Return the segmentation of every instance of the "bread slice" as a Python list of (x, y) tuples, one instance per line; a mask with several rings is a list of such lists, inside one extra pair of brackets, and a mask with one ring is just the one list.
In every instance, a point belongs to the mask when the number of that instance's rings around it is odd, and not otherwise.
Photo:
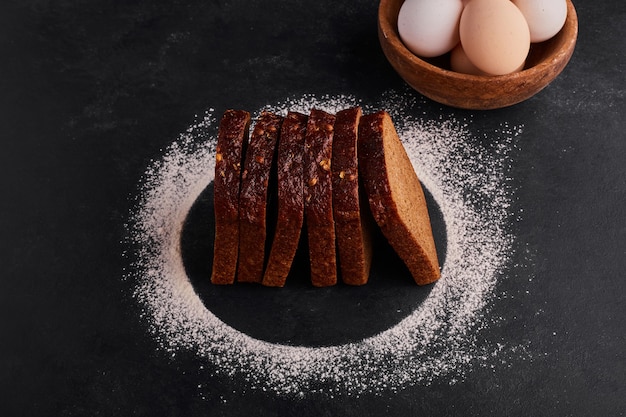
[(372, 240), (368, 212), (362, 215), (361, 211), (370, 211), (366, 201), (361, 205), (358, 169), (358, 150), (357, 146), (359, 122), (362, 114), (360, 106), (339, 111), (335, 116), (332, 161), (332, 179), (333, 207), (338, 253), (338, 261), (342, 282), (351, 285), (362, 285), (367, 283), (371, 266), (372, 254)]
[(440, 270), (428, 212), (424, 195), (420, 182), (393, 125), (390, 115), (385, 110), (362, 116), (360, 121), (358, 150), (360, 161), (360, 171), (374, 219), (393, 248), (406, 265), (418, 286), (435, 282), (440, 276)]
[(309, 117), (305, 137), (305, 167), (304, 171), (305, 187), (305, 214), (309, 247), (309, 254), (311, 266), (311, 281), (314, 286), (319, 287), (334, 285), (337, 283), (337, 272), (335, 232), (332, 203), (332, 187), (331, 168), (333, 133), (335, 116), (318, 109), (311, 109)]
[(235, 281), (239, 247), (239, 199), (241, 170), (242, 160), (248, 140), (250, 121), (250, 115), (247, 111), (229, 109), (223, 115), (219, 123), (216, 153), (214, 189), (215, 233), (213, 262), (212, 267), (211, 282), (215, 284), (231, 284)]
[(238, 282), (249, 282), (258, 283), (262, 281), (265, 262), (265, 245), (267, 234), (267, 220), (268, 192), (273, 161), (277, 142), (281, 127), (282, 117), (270, 112), (262, 112), (252, 131), (248, 148), (246, 153), (241, 188), (239, 214), (239, 252), (237, 278)]
[(285, 283), (298, 247), (304, 220), (304, 181), (303, 177), (304, 149), (304, 143), (307, 121), (307, 115), (295, 112), (289, 112), (282, 124), (278, 147), (277, 159), (278, 203), (277, 223), (269, 257), (262, 282), (266, 286), (282, 287)]

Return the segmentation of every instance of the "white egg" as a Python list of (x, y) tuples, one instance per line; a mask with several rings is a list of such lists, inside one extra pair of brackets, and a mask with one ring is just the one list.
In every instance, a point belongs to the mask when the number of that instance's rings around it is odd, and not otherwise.
[(567, 5), (566, 0), (511, 0), (520, 10), (527, 21), (530, 30), (531, 40), (532, 43), (542, 42), (551, 38), (558, 33), (563, 26), (567, 16)]
[(424, 57), (433, 57), (445, 54), (455, 47), (459, 40), (458, 26), (463, 6), (463, 0), (406, 0), (401, 7), (398, 16), (398, 29), (400, 37), (407, 48), (416, 55)]

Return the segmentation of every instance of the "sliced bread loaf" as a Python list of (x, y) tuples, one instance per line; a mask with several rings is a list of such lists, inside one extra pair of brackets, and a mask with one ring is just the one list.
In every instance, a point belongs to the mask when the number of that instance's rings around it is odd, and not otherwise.
[(312, 109), (308, 119), (305, 137), (305, 162), (304, 167), (305, 193), (305, 212), (311, 268), (311, 281), (314, 286), (320, 287), (333, 285), (337, 284), (337, 273), (335, 231), (332, 203), (332, 188), (331, 167), (333, 135), (335, 116), (318, 109)]
[(239, 199), (241, 170), (242, 160), (248, 140), (250, 117), (249, 112), (238, 110), (228, 110), (223, 114), (219, 125), (216, 152), (214, 191), (215, 232), (214, 251), (211, 280), (215, 284), (232, 284), (235, 280), (239, 247)]
[(282, 117), (270, 112), (262, 112), (252, 131), (248, 148), (246, 152), (244, 167), (242, 174), (239, 213), (239, 250), (237, 280), (241, 282), (251, 282), (258, 283), (262, 281), (265, 262), (265, 245), (267, 234), (267, 221), (268, 191), (277, 140), (281, 129)]
[(339, 267), (342, 281), (350, 285), (364, 285), (368, 280), (372, 257), (372, 241), (369, 222), (370, 218), (365, 211), (369, 211), (366, 200), (362, 206), (360, 196), (363, 195), (359, 186), (357, 141), (358, 137), (358, 127), (362, 112), (360, 106), (339, 111), (336, 115), (334, 130), (332, 158), (332, 180), (333, 208), (337, 241)]
[(435, 282), (441, 275), (424, 194), (419, 180), (393, 125), (390, 115), (385, 110), (362, 116), (360, 121), (358, 149), (361, 174), (373, 217), (390, 244), (406, 265), (418, 286)]
[(278, 146), (277, 161), (278, 198), (277, 207), (278, 212), (275, 232), (268, 261), (262, 281), (263, 285), (278, 287), (284, 286), (292, 264), (299, 242), (304, 220), (304, 184), (303, 173), (304, 143), (307, 121), (307, 115), (295, 112), (289, 112), (282, 125)]

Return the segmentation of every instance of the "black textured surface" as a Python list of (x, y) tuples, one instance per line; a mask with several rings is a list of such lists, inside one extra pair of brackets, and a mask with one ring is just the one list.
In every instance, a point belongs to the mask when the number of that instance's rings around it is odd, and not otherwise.
[[(508, 321), (490, 330), (495, 340), (526, 342), (531, 350), (546, 355), (491, 368), (477, 368), (456, 385), (442, 379), (429, 386), (408, 388), (395, 394), (346, 397), (317, 394), (298, 401), (252, 390), (241, 393), (237, 381), (202, 373), (195, 358), (181, 356), (175, 362), (157, 351), (131, 295), (132, 283), (123, 280), (124, 226), (139, 180), (150, 160), (156, 158), (204, 109), (236, 107), (253, 110), (270, 103), (305, 94), (351, 94), (367, 102), (387, 90), (405, 88), (381, 54), (376, 36), (376, 2), (232, 1), (159, 0), (153, 1), (7, 0), (0, 7), (0, 190), (0, 263), (2, 270), (0, 293), (0, 415), (5, 416), (170, 416), (303, 415), (562, 416), (624, 416), (626, 391), (625, 319), (626, 227), (625, 42), (625, 6), (621, 0), (575, 1), (581, 29), (573, 60), (555, 82), (537, 96), (512, 108), (486, 112), (452, 110), (426, 100), (420, 105), (426, 118), (452, 114), (472, 119), (472, 128), (487, 131), (505, 123), (525, 125), (510, 175), (517, 190), (514, 211), (521, 214), (513, 227), (521, 246), (499, 291), (510, 295), (493, 308)], [(323, 335), (313, 332), (300, 342), (324, 344)], [(336, 303), (344, 289), (324, 290)], [(379, 325), (399, 319), (382, 312)], [(334, 328), (337, 339), (359, 337), (359, 332), (345, 335)], [(388, 286), (380, 290), (393, 297)]]

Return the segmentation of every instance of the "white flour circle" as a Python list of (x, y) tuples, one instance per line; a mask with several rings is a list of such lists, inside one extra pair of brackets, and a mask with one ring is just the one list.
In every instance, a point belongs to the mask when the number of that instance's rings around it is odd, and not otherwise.
[(283, 394), (305, 395), (309, 392), (323, 391), (356, 394), (367, 392), (394, 391), (413, 384), (426, 384), (447, 375), (451, 381), (461, 377), (466, 368), (490, 355), (476, 338), (476, 332), (489, 323), (484, 313), (492, 295), (495, 284), (506, 268), (511, 255), (513, 238), (507, 230), (511, 192), (506, 174), (509, 166), (508, 151), (521, 128), (504, 126), (488, 135), (488, 144), (471, 136), (466, 123), (449, 118), (424, 122), (413, 116), (420, 104), (391, 91), (374, 105), (360, 103), (351, 96), (320, 97), (308, 96), (264, 107), (280, 113), (292, 110), (307, 112), (312, 106), (333, 112), (359, 103), (365, 110), (384, 109), (390, 112), (420, 179), (440, 207), (446, 226), (447, 240), (446, 255), (441, 277), (422, 304), (396, 325), (376, 335), (357, 342), (327, 347), (295, 347), (257, 340), (227, 325), (206, 308), (187, 277), (180, 251), (180, 240), (183, 223), (196, 199), (213, 179), (215, 135), (217, 122), (212, 110), (164, 151), (163, 157), (148, 168), (141, 186), (138, 200), (128, 225), (133, 262), (126, 276), (136, 282), (135, 296), (154, 335), (165, 349), (173, 353), (181, 349), (192, 351), (209, 363), (215, 373), (240, 379), (245, 386)]

